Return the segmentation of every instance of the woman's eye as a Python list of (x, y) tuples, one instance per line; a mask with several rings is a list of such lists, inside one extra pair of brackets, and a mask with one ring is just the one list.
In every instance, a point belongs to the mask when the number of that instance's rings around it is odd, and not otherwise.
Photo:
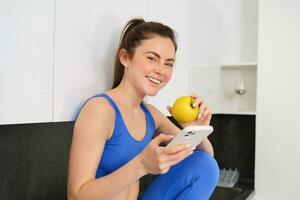
[(172, 63), (166, 63), (166, 66), (171, 67), (173, 67), (174, 64)]
[(148, 59), (149, 60), (153, 62), (155, 61), (155, 58), (153, 57), (147, 57)]

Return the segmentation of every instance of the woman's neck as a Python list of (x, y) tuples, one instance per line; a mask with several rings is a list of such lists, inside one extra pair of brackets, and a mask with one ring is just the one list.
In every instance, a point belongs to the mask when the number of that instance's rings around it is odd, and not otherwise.
[(133, 109), (139, 108), (139, 107), (145, 96), (146, 95), (137, 92), (136, 89), (129, 84), (126, 84), (126, 82), (121, 82), (120, 85), (113, 89), (109, 91), (108, 90), (108, 94), (111, 94), (118, 102), (120, 104), (128, 109)]

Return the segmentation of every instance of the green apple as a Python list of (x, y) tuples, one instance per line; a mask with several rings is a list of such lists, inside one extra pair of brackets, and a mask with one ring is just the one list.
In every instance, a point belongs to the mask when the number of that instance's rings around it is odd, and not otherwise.
[(192, 105), (194, 101), (194, 98), (190, 96), (182, 96), (177, 99), (176, 100), (172, 108), (172, 114), (176, 121), (183, 123), (191, 122), (197, 119), (197, 118), (199, 111), (199, 106), (197, 106), (193, 107)]

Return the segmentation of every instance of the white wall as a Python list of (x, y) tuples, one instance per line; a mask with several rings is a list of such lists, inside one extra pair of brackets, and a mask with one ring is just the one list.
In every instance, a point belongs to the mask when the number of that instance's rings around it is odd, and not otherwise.
[(53, 103), (52, 99), (53, 89), (53, 58), (54, 28), (54, 8), (55, 0), (42, 1), (30, 0), (27, 1), (17, 0), (6, 1), (0, 1), (0, 124), (22, 123), (45, 122), (52, 121), (52, 107)]
[[(221, 74), (221, 94), (223, 94), (221, 98), (221, 111), (227, 113), (234, 112), (255, 113), (256, 109), (256, 92), (257, 84), (256, 86), (257, 80), (257, 69), (256, 65), (252, 66), (244, 66), (232, 68), (228, 67), (223, 67)], [(234, 91), (241, 83), (242, 82), (246, 91), (244, 95), (238, 96)]]
[(177, 33), (179, 46), (176, 58), (176, 65), (171, 82), (154, 98), (149, 97), (148, 101), (156, 106), (167, 115), (166, 105), (171, 105), (178, 96), (188, 95), (194, 92), (203, 95), (214, 109), (218, 104), (218, 83), (219, 78), (217, 69), (220, 62), (220, 17), (216, 10), (203, 0), (183, 1), (137, 0), (129, 4), (123, 1), (119, 0), (117, 4), (113, 2), (88, 0), (84, 2), (64, 1), (57, 1), (56, 6), (54, 88), (54, 100), (53, 117), (54, 121), (68, 121), (73, 119), (85, 99), (97, 93), (103, 92), (110, 88), (112, 82), (113, 68), (113, 60), (122, 26), (132, 17), (143, 17), (148, 20), (159, 21), (172, 27)]
[(300, 195), (300, 175), (299, 171), (300, 167), (300, 144), (299, 146), (300, 136), (299, 122), (300, 104), (300, 81), (299, 77), (300, 71), (300, 11), (300, 1), (296, 0), (287, 0), (283, 1), (277, 0), (272, 1), (266, 0), (260, 0), (259, 5), (259, 16), (258, 83), (257, 88), (258, 92), (257, 101), (256, 148), (255, 185), (255, 196), (251, 199), (262, 200), (280, 200), (284, 199), (295, 200), (299, 199)]
[(76, 1), (68, 0), (56, 1), (55, 51), (54, 82), (54, 98), (53, 121), (72, 121), (86, 99), (94, 95), (105, 91), (111, 88), (113, 78), (114, 58), (122, 28), (128, 20), (134, 17), (147, 17), (147, 0), (131, 0), (130, 4), (126, 1), (119, 0), (115, 1), (97, 0)]
[(148, 98), (148, 101), (157, 107), (168, 116), (169, 114), (166, 108), (167, 105), (172, 105), (178, 96), (190, 95), (194, 93), (201, 95), (215, 111), (219, 106), (218, 96), (219, 87), (220, 45), (221, 35), (220, 31), (221, 23), (220, 15), (213, 6), (209, 4), (204, 0), (177, 1), (167, 0), (168, 1), (151, 0), (149, 3), (149, 19), (163, 22), (174, 28), (178, 35), (178, 51), (176, 57), (176, 63), (171, 81), (168, 85), (159, 92), (157, 96)]
[(61, 1), (52, 0), (40, 2), (31, 0), (25, 4), (19, 0), (1, 2), (1, 27), (5, 30), (1, 32), (1, 48), (3, 58), (0, 60), (1, 72), (0, 124), (29, 123), (33, 122), (68, 121), (73, 120), (84, 101), (93, 95), (110, 89), (112, 82), (114, 57), (122, 27), (132, 17), (142, 17), (148, 20), (160, 21), (172, 27), (177, 33), (179, 46), (176, 65), (171, 83), (156, 97), (148, 100), (168, 115), (165, 105), (171, 105), (179, 95), (188, 95), (194, 92), (203, 95), (213, 108), (218, 106), (218, 79), (218, 69), (220, 61), (220, 17), (216, 10), (204, 0), (178, 1), (168, 0), (164, 1), (156, 0), (135, 0), (130, 3), (122, 0), (110, 1), (98, 0), (76, 1), (67, 0)]
[[(224, 56), (230, 58), (230, 62), (235, 63), (254, 59), (256, 40), (251, 31), (256, 29), (252, 14), (256, 4), (243, 0), (231, 0), (226, 3), (219, 0), (191, 0), (187, 1), (159, 0), (135, 0), (130, 3), (122, 0), (111, 1), (99, 0), (75, 1), (67, 0), (59, 1), (51, 0), (39, 2), (35, 0), (31, 0), (25, 4), (20, 0), (13, 1), (2, 1), (0, 5), (2, 34), (0, 38), (1, 44), (0, 75), (1, 79), (0, 86), (1, 91), (0, 95), (0, 124), (7, 123), (22, 123), (54, 121), (67, 121), (74, 120), (74, 117), (84, 101), (92, 95), (109, 89), (112, 83), (114, 54), (117, 47), (118, 39), (122, 27), (127, 20), (133, 17), (143, 17), (148, 20), (156, 20), (170, 25), (178, 34), (178, 45), (177, 60), (173, 76), (169, 85), (165, 88), (154, 98), (148, 100), (168, 115), (165, 105), (171, 105), (178, 96), (190, 94), (194, 92), (202, 96), (217, 114), (220, 104), (220, 65)], [(244, 36), (249, 36), (249, 41), (246, 45), (240, 40)], [(242, 58), (238, 52), (244, 52)], [(250, 49), (248, 44), (254, 44)]]
[(220, 14), (222, 20), (221, 27), (221, 33), (222, 37), (221, 42), (221, 64), (233, 64), (247, 62), (257, 62), (257, 19), (258, 13), (257, 4), (258, 0), (207, 0), (206, 2), (214, 7)]

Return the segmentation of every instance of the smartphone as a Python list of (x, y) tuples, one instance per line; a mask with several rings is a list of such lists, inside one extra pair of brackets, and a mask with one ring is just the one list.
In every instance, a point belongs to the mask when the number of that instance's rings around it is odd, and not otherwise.
[(167, 147), (170, 146), (172, 146), (180, 144), (189, 144), (192, 146), (190, 147), (195, 147), (208, 137), (213, 131), (213, 127), (208, 125), (206, 126), (190, 126), (186, 127), (180, 132), (168, 143)]

